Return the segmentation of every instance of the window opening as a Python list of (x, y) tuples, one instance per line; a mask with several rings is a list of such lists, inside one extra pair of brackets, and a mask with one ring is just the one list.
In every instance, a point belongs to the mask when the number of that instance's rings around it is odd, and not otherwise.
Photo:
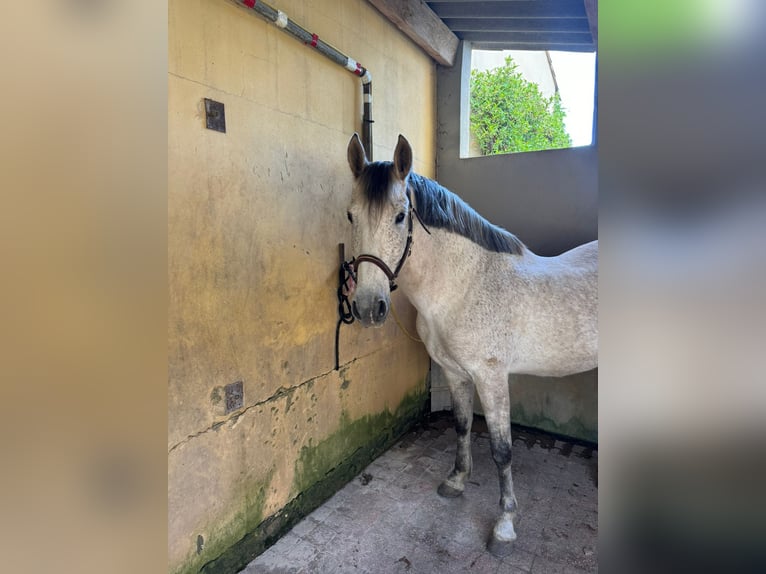
[(470, 50), (469, 103), (462, 108), (468, 116), (467, 145), (461, 145), (461, 157), (468, 157), (574, 147), (591, 145), (593, 136), (596, 53), (585, 52), (499, 50)]

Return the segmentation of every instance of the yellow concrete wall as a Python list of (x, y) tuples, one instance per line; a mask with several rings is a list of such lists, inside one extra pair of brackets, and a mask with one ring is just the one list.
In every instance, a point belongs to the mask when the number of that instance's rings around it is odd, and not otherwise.
[[(381, 330), (362, 330), (357, 324), (342, 330), (341, 373), (332, 371), (336, 309), (337, 243), (351, 240), (345, 214), (351, 186), (345, 148), (352, 133), (361, 130), (361, 84), (356, 77), (243, 8), (224, 0), (169, 0), (169, 197), (168, 201), (169, 323), (168, 435), (169, 571), (195, 571), (294, 499), (312, 478), (306, 462), (312, 455), (345, 456), (345, 448), (361, 446), (343, 432), (395, 412), (401, 402), (424, 395), (428, 358), (422, 347), (406, 338), (391, 320)], [(374, 82), (374, 158), (390, 160), (398, 133), (405, 134), (415, 150), (415, 169), (428, 177), (435, 174), (435, 68), (433, 62), (364, 0), (274, 0), (270, 3), (371, 70)], [(227, 134), (204, 129), (204, 97), (225, 103)], [(222, 386), (242, 380), (245, 408), (229, 416), (223, 415)], [(414, 322), (412, 309), (397, 295), (393, 299), (410, 328)]]

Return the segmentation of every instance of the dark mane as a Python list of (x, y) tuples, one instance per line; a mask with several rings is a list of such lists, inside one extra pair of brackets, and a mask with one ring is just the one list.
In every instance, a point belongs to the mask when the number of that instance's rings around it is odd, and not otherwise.
[(410, 188), (414, 191), (417, 210), (426, 226), (445, 229), (466, 237), (489, 251), (519, 255), (523, 254), (525, 247), (519, 239), (509, 232), (489, 222), (455, 194), (434, 181), (412, 172), (409, 177)]
[[(459, 197), (436, 182), (412, 172), (409, 176), (409, 187), (415, 194), (414, 200), (419, 215), (426, 226), (445, 229), (463, 236), (492, 252), (522, 255), (526, 247), (515, 235), (487, 221)], [(379, 210), (388, 199), (393, 163), (385, 161), (369, 163), (360, 175), (360, 184), (365, 193), (369, 208), (372, 212)]]
[(410, 188), (414, 191), (417, 210), (426, 226), (445, 229), (466, 237), (489, 251), (519, 255), (523, 254), (525, 246), (515, 235), (487, 221), (459, 197), (436, 182), (412, 172), (409, 177)]

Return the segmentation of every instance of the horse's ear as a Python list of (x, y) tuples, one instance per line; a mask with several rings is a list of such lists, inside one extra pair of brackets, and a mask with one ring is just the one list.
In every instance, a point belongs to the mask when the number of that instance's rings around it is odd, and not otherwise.
[(358, 178), (362, 172), (364, 168), (368, 163), (364, 149), (357, 133), (354, 133), (349, 142), (347, 152), (347, 157), (350, 168), (355, 178)]
[(394, 152), (394, 164), (395, 172), (399, 180), (403, 181), (409, 174), (412, 168), (412, 150), (410, 144), (404, 136), (400, 134), (398, 138), (398, 142)]

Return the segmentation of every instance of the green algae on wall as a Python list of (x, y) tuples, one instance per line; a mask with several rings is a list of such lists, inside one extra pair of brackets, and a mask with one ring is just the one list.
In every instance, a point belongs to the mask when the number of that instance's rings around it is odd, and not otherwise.
[(343, 483), (347, 482), (387, 448), (412, 425), (413, 421), (420, 419), (425, 411), (427, 397), (425, 383), (421, 382), (416, 389), (404, 398), (393, 414), (387, 409), (380, 413), (365, 416), (352, 421), (348, 417), (347, 413), (343, 412), (338, 430), (315, 445), (310, 444), (302, 448), (295, 466), (294, 491), (302, 492), (327, 477), (330, 472), (339, 473), (344, 477)]
[(209, 533), (206, 539), (200, 534), (198, 540), (198, 555), (174, 571), (174, 574), (191, 574), (204, 571), (205, 564), (219, 556), (263, 521), (263, 512), (266, 496), (274, 475), (273, 467), (268, 472), (265, 478), (251, 483), (243, 489), (244, 505), (234, 513), (232, 518), (215, 530)]
[(261, 522), (243, 536), (231, 539), (229, 544), (223, 547), (216, 558), (208, 562), (198, 570), (192, 568), (184, 569), (184, 573), (198, 571), (205, 574), (223, 574), (238, 571), (278, 540), (283, 534), (339, 490), (365, 467), (423, 418), (428, 408), (428, 395), (426, 381), (421, 381), (416, 388), (404, 397), (393, 414), (387, 409), (380, 413), (365, 416), (351, 421), (346, 412), (342, 413), (338, 430), (315, 445), (304, 446), (295, 465), (295, 476), (292, 490), (296, 493), (295, 498), (279, 511)]
[(570, 418), (566, 421), (558, 422), (551, 418), (546, 416), (541, 413), (527, 413), (523, 405), (519, 403), (514, 403), (511, 407), (511, 422), (534, 428), (540, 429), (560, 435), (597, 443), (598, 439), (597, 431), (584, 425), (582, 421), (575, 417)]

